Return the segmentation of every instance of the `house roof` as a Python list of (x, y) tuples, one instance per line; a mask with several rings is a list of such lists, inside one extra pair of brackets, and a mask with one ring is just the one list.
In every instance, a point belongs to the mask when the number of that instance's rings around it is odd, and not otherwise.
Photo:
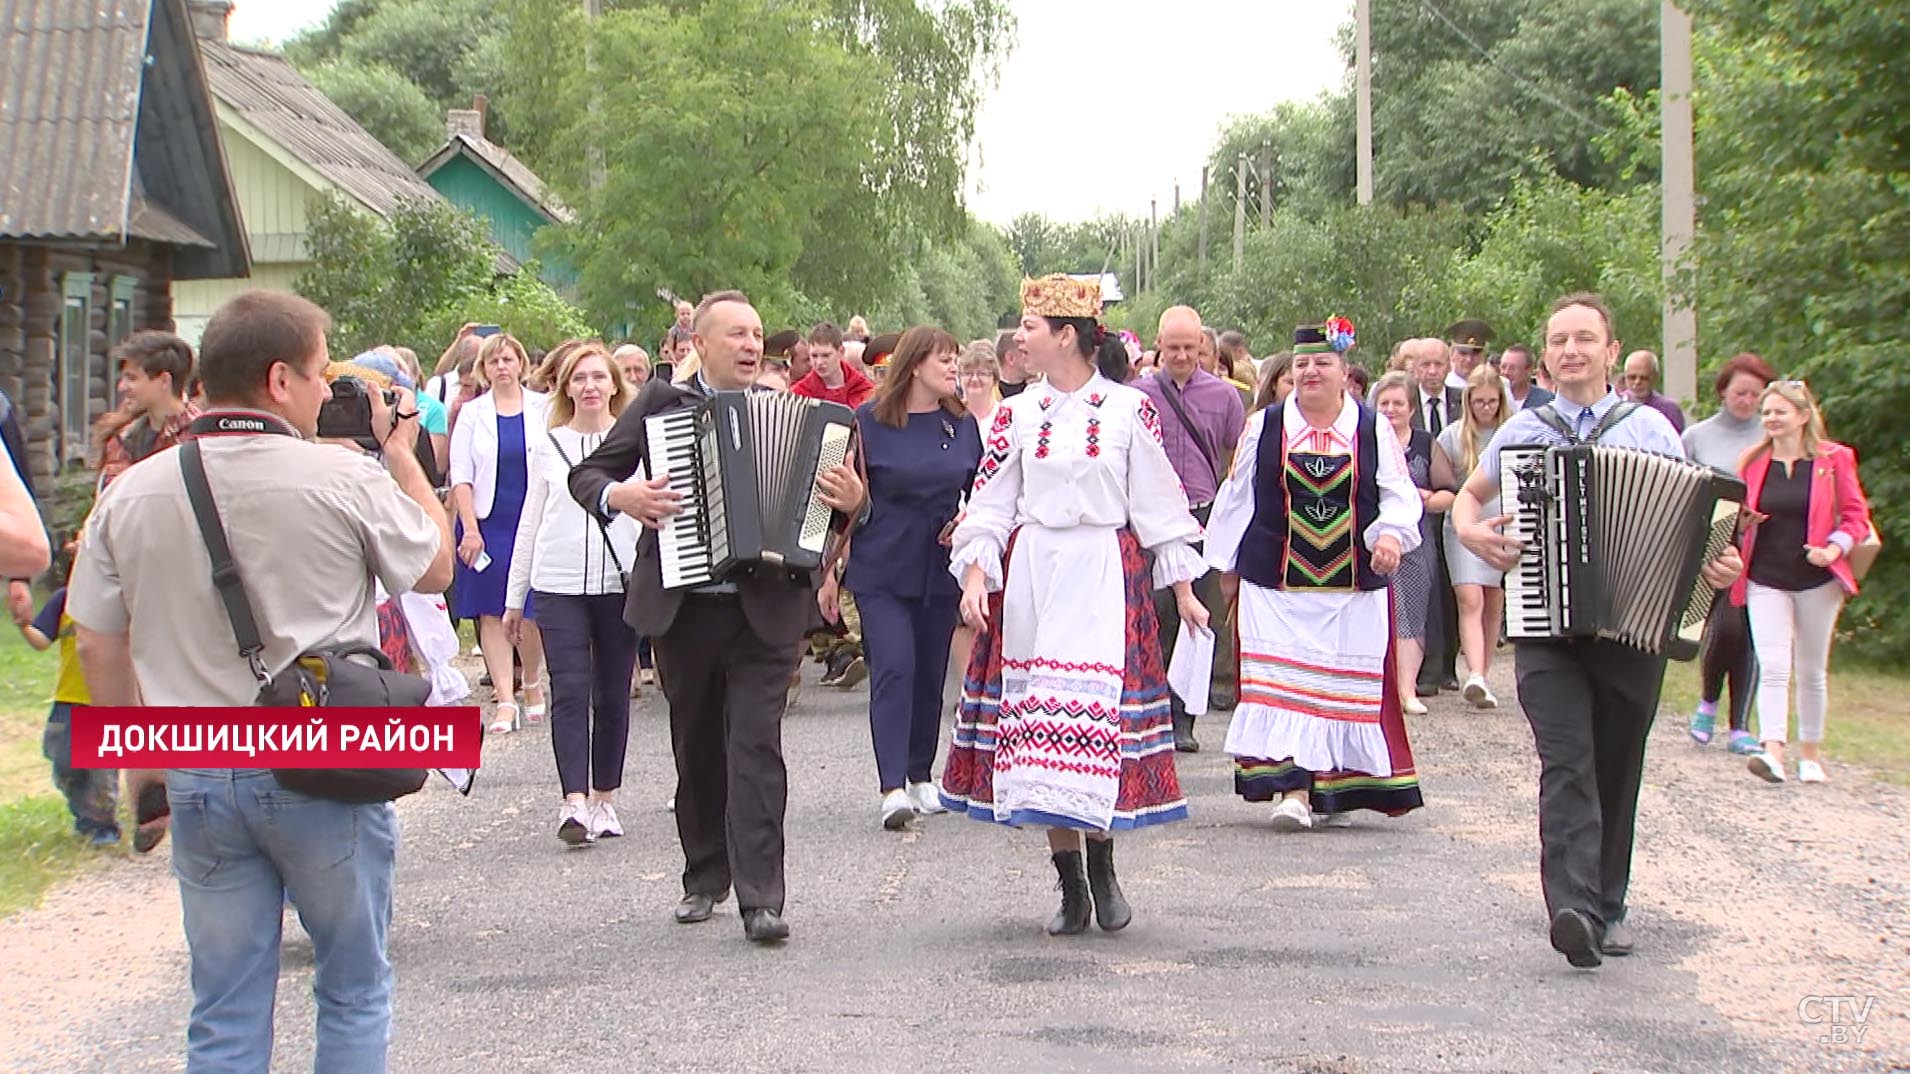
[(135, 236), (185, 247), (175, 258), (175, 274), (182, 278), (246, 274), (250, 259), (184, 0), (0, 0), (0, 237), (57, 241), (122, 242)]
[(368, 209), (384, 217), (405, 197), (435, 202), (440, 196), (395, 154), (378, 141), (279, 54), (213, 40), (200, 41), (213, 93), (239, 119)]
[[(265, 151), (318, 187), (332, 186), (378, 216), (388, 216), (403, 200), (442, 201), (441, 195), (305, 77), (280, 53), (202, 38), (201, 45), (212, 90), (236, 128), (255, 139)], [(499, 250), (494, 266), (501, 275), (516, 272), (521, 264), (508, 253)]]
[(452, 159), (461, 155), (473, 160), (522, 201), (552, 223), (567, 223), (574, 219), (573, 215), (528, 166), (503, 147), (482, 137), (464, 133), (450, 135), (445, 144), (417, 167), (419, 177), (427, 179)]

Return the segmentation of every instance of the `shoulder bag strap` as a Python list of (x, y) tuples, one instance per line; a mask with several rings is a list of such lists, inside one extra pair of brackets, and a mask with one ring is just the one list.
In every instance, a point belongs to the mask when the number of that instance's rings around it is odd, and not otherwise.
[(263, 646), (255, 619), (211, 492), (198, 440), (188, 438), (179, 445), (183, 476), (191, 505), (209, 554), (213, 581), (228, 616), (239, 652), (261, 685), (269, 685), (271, 680), (262, 658)]
[[(616, 552), (605, 522), (594, 510), (586, 511), (596, 522), (606, 549), (627, 591), (629, 577)], [(575, 464), (571, 461), (554, 434), (554, 430), (547, 429), (547, 438), (567, 468), (574, 468)]]
[(1156, 377), (1167, 376), (1162, 385), (1162, 393), (1210, 469), (1217, 487), (1222, 483), (1222, 476), (1219, 471), (1216, 454), (1189, 416), (1180, 400), (1180, 390), (1171, 377), (1162, 372), (1157, 372)]

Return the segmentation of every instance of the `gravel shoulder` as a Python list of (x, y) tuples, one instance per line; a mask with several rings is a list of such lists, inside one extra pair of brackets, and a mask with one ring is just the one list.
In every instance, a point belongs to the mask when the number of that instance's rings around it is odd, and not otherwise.
[[(1120, 841), (1120, 866), (1137, 918), (1125, 933), (1056, 940), (1041, 934), (1055, 897), (1040, 837), (951, 817), (928, 818), (900, 836), (878, 829), (863, 689), (844, 694), (809, 684), (787, 723), (791, 943), (776, 951), (746, 945), (732, 910), (693, 928), (670, 922), (681, 863), (664, 801), (674, 784), (660, 698), (637, 702), (622, 804), (628, 838), (572, 852), (554, 838), (557, 798), (544, 728), (492, 742), (475, 797), (465, 801), (440, 784), (406, 802), (392, 951), (399, 972), (392, 1069), (536, 1072), (1008, 1070), (1097, 1071), (1457, 1072), (1806, 1070), (1830, 1074), (1910, 1067), (1910, 792), (1837, 764), (1827, 786), (1762, 785), (1720, 748), (1696, 749), (1673, 717), (1661, 719), (1648, 759), (1632, 899), (1641, 950), (1592, 974), (1571, 970), (1546, 945), (1537, 877), (1536, 759), (1517, 709), (1475, 714), (1446, 699), (1411, 726), (1429, 807), (1398, 821), (1363, 817), (1354, 828), (1285, 836), (1267, 830), (1264, 810), (1233, 798), (1221, 719), (1201, 721), (1207, 752), (1181, 759), (1194, 820)], [(176, 891), (162, 856), (104, 869), (59, 888), (41, 908), (0, 921), (0, 1070), (19, 1071), (180, 1071), (189, 994)], [(311, 1068), (311, 946), (288, 915), (274, 1071)], [(1831, 997), (1875, 998), (1862, 1027), (1828, 1022)], [(1511, 698), (1507, 667), (1495, 687)]]

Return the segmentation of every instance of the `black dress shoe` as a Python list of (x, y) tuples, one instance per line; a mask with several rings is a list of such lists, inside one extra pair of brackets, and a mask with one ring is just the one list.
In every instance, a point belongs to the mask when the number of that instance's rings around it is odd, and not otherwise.
[(790, 936), (790, 928), (780, 914), (771, 909), (754, 909), (743, 912), (743, 925), (746, 936), (749, 941), (762, 944), (782, 942)]
[(691, 893), (685, 895), (673, 911), (675, 922), (683, 924), (699, 923), (708, 920), (712, 915), (714, 907), (719, 900), (712, 896), (700, 893)]
[(1553, 916), (1550, 929), (1550, 941), (1553, 948), (1566, 956), (1570, 965), (1577, 968), (1594, 968), (1602, 963), (1599, 930), (1588, 914), (1576, 909), (1562, 909)]
[(1432, 683), (1421, 682), (1415, 684), (1415, 695), (1420, 698), (1426, 698), (1438, 696), (1440, 692), (1439, 685)]
[(1449, 675), (1440, 681), (1439, 685), (1442, 690), (1449, 691), (1458, 691), (1461, 687), (1460, 682), (1453, 676)]
[(1194, 722), (1193, 717), (1182, 715), (1173, 717), (1174, 747), (1177, 752), (1186, 753), (1199, 753), (1201, 746), (1194, 734)]

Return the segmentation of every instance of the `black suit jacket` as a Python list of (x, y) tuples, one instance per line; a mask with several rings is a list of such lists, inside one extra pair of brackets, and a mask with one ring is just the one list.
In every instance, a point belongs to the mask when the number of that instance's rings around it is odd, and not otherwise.
[[(605, 487), (632, 477), (646, 460), (647, 451), (644, 423), (649, 416), (694, 406), (701, 397), (696, 391), (653, 376), (624, 411), (599, 447), (569, 472), (570, 493), (588, 511), (603, 518), (599, 505)], [(809, 574), (765, 566), (740, 572), (735, 578), (741, 606), (752, 630), (767, 643), (793, 646), (810, 625), (815, 579)], [(640, 537), (626, 597), (625, 619), (639, 634), (654, 637), (668, 633), (688, 591), (663, 589), (657, 533), (645, 527)]]
[[(1448, 385), (1444, 389), (1444, 399), (1441, 416), (1443, 425), (1449, 425), (1460, 416), (1459, 409), (1462, 405), (1462, 390)], [(1425, 415), (1420, 385), (1416, 383), (1411, 387), (1410, 396), (1413, 407), (1411, 422), (1413, 428), (1426, 431)]]

